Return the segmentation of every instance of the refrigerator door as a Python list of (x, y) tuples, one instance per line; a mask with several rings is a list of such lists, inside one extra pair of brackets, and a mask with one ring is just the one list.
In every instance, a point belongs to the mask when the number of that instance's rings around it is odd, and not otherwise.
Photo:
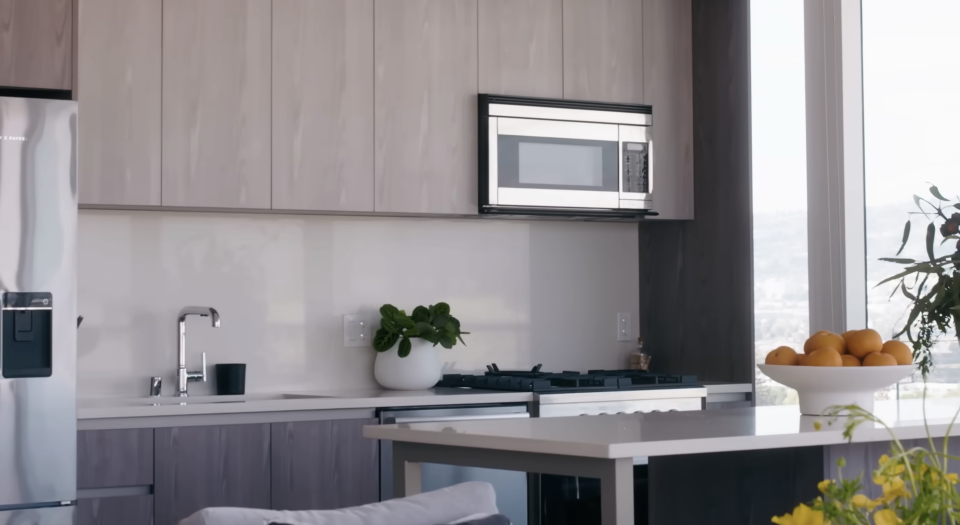
[(74, 508), (55, 508), (76, 499), (76, 256), (77, 198), (76, 149), (77, 108), (76, 102), (0, 97), (0, 311), (0, 457), (0, 525), (28, 523), (60, 523)]
[(76, 506), (68, 506), (66, 507), (34, 508), (5, 511), (0, 511), (0, 525), (75, 525)]

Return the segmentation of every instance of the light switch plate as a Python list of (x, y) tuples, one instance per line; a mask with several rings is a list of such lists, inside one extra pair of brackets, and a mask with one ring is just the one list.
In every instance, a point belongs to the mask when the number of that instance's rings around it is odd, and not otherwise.
[(617, 341), (626, 342), (632, 341), (631, 318), (631, 313), (627, 312), (621, 312), (617, 314)]
[(344, 347), (367, 347), (371, 345), (370, 340), (370, 325), (369, 318), (361, 315), (343, 315), (343, 327)]

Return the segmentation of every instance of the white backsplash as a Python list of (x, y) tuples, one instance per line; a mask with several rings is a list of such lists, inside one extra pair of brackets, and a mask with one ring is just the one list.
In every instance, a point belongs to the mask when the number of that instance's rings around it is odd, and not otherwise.
[(163, 376), (163, 395), (173, 393), (177, 358), (176, 315), (184, 305), (213, 306), (221, 313), (221, 329), (210, 328), (209, 321), (194, 317), (187, 324), (188, 368), (200, 367), (200, 351), (207, 351), (210, 382), (190, 384), (191, 394), (213, 393), (212, 371), (214, 363), (247, 362), (247, 392), (318, 390), (373, 387), (373, 349), (343, 347), (342, 315), (362, 313), (377, 321), (379, 305), (389, 302), (409, 312), (415, 305), (447, 301), (469, 335), (464, 337), (468, 345), (440, 351), (447, 371), (478, 372), (493, 361), (503, 368), (528, 368), (543, 362), (545, 370), (623, 367), (635, 345), (616, 341), (617, 312), (631, 312), (636, 334), (639, 305), (637, 226), (630, 224), (505, 220), (350, 217), (81, 210), (79, 225), (79, 311), (85, 319), (78, 333), (78, 395), (84, 397), (147, 395), (149, 376)]

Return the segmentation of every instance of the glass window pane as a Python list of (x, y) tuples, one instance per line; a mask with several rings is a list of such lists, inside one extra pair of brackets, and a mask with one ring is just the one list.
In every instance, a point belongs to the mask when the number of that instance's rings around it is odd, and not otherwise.
[[(807, 201), (803, 0), (751, 0), (752, 146), (754, 256), (755, 350), (757, 362), (762, 363), (767, 353), (778, 346), (787, 345), (800, 352), (809, 330), (807, 243)], [(761, 405), (797, 403), (796, 392), (771, 381), (757, 370), (757, 403)]]
[[(913, 199), (914, 194), (934, 201), (928, 189), (931, 184), (939, 186), (946, 197), (953, 199), (960, 193), (960, 128), (956, 124), (960, 118), (960, 98), (956, 95), (960, 82), (960, 35), (955, 25), (960, 19), (960, 3), (955, 0), (871, 0), (862, 4), (864, 103), (866, 232), (869, 325), (887, 339), (903, 326), (910, 301), (895, 291), (894, 283), (876, 287), (877, 282), (896, 273), (900, 265), (878, 261), (879, 257), (894, 257), (900, 245), (904, 224), (910, 217), (913, 233), (901, 257), (927, 259), (923, 238), (928, 221), (919, 215), (908, 216), (908, 212), (919, 211)], [(943, 338), (935, 350), (935, 368), (931, 378), (931, 395), (960, 395), (960, 349), (955, 337)], [(901, 385), (901, 397), (919, 397), (920, 385)], [(938, 255), (957, 250), (954, 242), (937, 248)]]

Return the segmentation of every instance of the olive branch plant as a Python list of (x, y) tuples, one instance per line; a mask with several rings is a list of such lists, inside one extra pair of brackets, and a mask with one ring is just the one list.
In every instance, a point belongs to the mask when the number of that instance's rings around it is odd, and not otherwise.
[[(906, 334), (913, 347), (913, 357), (925, 379), (933, 365), (932, 349), (938, 334), (947, 334), (952, 326), (960, 342), (960, 213), (952, 210), (960, 210), (960, 196), (955, 203), (944, 198), (937, 186), (932, 185), (929, 190), (935, 201), (914, 195), (914, 201), (920, 212), (910, 212), (910, 215), (920, 215), (929, 220), (925, 233), (925, 247), (928, 260), (918, 260), (900, 257), (911, 235), (911, 219), (907, 220), (903, 232), (901, 245), (896, 257), (879, 260), (906, 266), (902, 271), (881, 281), (877, 287), (889, 282), (898, 281), (890, 297), (899, 292), (911, 302), (906, 322), (893, 338)], [(937, 257), (934, 252), (937, 233), (937, 223), (942, 220), (939, 246), (952, 241), (957, 241), (955, 253)]]

